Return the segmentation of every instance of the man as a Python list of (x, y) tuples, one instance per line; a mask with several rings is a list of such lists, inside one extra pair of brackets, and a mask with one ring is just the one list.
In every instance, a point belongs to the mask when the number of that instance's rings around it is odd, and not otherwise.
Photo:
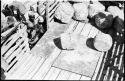
[(36, 13), (32, 11), (29, 11), (25, 14), (26, 20), (25, 24), (27, 25), (27, 30), (29, 41), (29, 42), (31, 49), (33, 45), (38, 41), (40, 33), (44, 33), (44, 31), (42, 25), (43, 20), (44, 22), (43, 18)]

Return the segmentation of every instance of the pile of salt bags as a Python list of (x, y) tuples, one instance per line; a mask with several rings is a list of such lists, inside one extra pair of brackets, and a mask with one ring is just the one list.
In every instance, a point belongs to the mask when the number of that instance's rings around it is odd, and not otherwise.
[(55, 12), (55, 17), (59, 20), (64, 23), (69, 23), (71, 20), (73, 16), (74, 12), (74, 10), (72, 6), (69, 2), (63, 2), (59, 4), (59, 6)]
[(83, 2), (81, 3), (77, 3), (73, 4), (73, 7), (75, 12), (73, 17), (75, 20), (82, 21), (87, 20), (88, 14), (88, 7), (87, 3)]

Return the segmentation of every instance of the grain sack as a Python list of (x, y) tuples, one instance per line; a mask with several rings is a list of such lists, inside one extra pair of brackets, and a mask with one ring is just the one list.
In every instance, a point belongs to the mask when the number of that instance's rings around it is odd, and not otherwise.
[(96, 26), (101, 29), (106, 29), (111, 27), (112, 25), (113, 19), (113, 15), (108, 12), (100, 12), (94, 16)]
[(72, 17), (73, 17), (74, 11), (74, 10), (70, 3), (66, 2), (63, 2), (59, 4), (59, 6), (55, 12), (55, 17), (59, 20), (64, 23), (69, 23), (70, 22)]
[(112, 17), (120, 16), (118, 17), (124, 20), (124, 12), (121, 10), (116, 6), (109, 6), (107, 10), (109, 12), (114, 16)]
[(111, 47), (113, 42), (112, 38), (109, 34), (105, 34), (101, 32), (94, 38), (94, 47), (99, 51), (108, 51)]
[(87, 20), (88, 12), (88, 8), (87, 4), (83, 3), (77, 3), (73, 5), (73, 7), (75, 11), (73, 18), (80, 21)]
[(88, 10), (89, 17), (91, 18), (96, 14), (101, 11), (105, 11), (105, 7), (99, 2), (94, 2), (94, 3), (89, 5)]

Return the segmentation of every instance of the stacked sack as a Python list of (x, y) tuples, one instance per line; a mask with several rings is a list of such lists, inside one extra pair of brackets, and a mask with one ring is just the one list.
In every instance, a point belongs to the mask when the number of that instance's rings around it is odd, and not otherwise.
[(83, 3), (77, 3), (73, 4), (73, 7), (75, 11), (73, 18), (76, 20), (81, 21), (87, 20), (88, 14), (88, 5), (86, 3), (82, 2)]
[(55, 12), (55, 17), (59, 20), (64, 23), (69, 23), (70, 22), (72, 17), (73, 17), (74, 11), (74, 10), (70, 3), (68, 2), (63, 2), (59, 4), (59, 6)]

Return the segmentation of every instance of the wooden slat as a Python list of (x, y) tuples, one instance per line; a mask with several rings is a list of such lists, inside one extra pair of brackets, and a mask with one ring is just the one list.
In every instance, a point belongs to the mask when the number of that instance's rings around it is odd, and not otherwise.
[(33, 57), (31, 54), (25, 59), (24, 59), (18, 68), (14, 73), (14, 75), (16, 75), (18, 76), (14, 78), (19, 78), (19, 76), (22, 72), (24, 69), (24, 68), (29, 62)]
[(68, 80), (79, 80), (81, 76), (81, 75), (73, 73), (72, 72)]
[(15, 50), (17, 51), (14, 51), (12, 55), (8, 58), (6, 59), (8, 63), (9, 62), (10, 62), (12, 58), (20, 54), (21, 51), (24, 51), (22, 49), (23, 47), (29, 49), (30, 49), (28, 43), (28, 39), (26, 40), (25, 38), (25, 41), (22, 37), (22, 40), (24, 40), (24, 42), (21, 46), (20, 45), (18, 49)]
[[(50, 68), (55, 59), (56, 58), (58, 58), (56, 57), (60, 54), (61, 50), (56, 47), (52, 54), (48, 57), (39, 70), (36, 74), (32, 79), (35, 80), (42, 80), (43, 79)], [(44, 70), (43, 71), (43, 69), (44, 69)]]
[(53, 8), (55, 5), (59, 3), (60, 2), (56, 0), (52, 6), (48, 8), (49, 13)]
[[(22, 51), (22, 49), (25, 46), (25, 43), (22, 44), (20, 47), (19, 44), (23, 41), (23, 39), (19, 40), (18, 44), (15, 45), (19, 46), (19, 48), (16, 47), (16, 46), (14, 48), (12, 48), (14, 50), (12, 51), (12, 55), (10, 55), (6, 60), (9, 63), (13, 57), (13, 58), (16, 56)], [(17, 49), (16, 48), (17, 48)], [(15, 50), (16, 49), (16, 50)], [(14, 51), (14, 52), (13, 52)], [(10, 54), (11, 54), (11, 53)]]
[(20, 56), (21, 56), (25, 53), (26, 49), (24, 47), (24, 51), (23, 49), (20, 54), (15, 58), (9, 66), (8, 69), (18, 60), (19, 61)]
[(85, 23), (79, 22), (79, 23), (73, 33), (76, 34), (80, 34), (82, 31), (85, 25)]
[(49, 11), (49, 18), (53, 17), (52, 16), (55, 12), (59, 5), (58, 6), (59, 2), (58, 2), (53, 9)]
[(30, 79), (30, 81), (33, 77), (39, 70), (41, 66), (45, 60), (45, 58), (41, 58), (39, 62), (37, 63), (35, 69), (34, 67), (34, 71), (33, 69), (28, 76), (27, 75), (26, 79)]
[[(17, 44), (10, 49), (9, 50), (6, 54), (4, 58), (7, 60), (9, 58), (7, 57), (11, 56), (14, 51), (21, 43), (22, 41), (23, 43), (23, 39), (19, 39), (16, 43)], [(8, 62), (9, 61), (7, 61), (7, 62)]]
[(62, 70), (54, 67), (51, 67), (50, 71), (49, 71), (43, 80), (55, 80), (57, 76), (58, 76), (61, 71)]
[(19, 73), (21, 73), (19, 78), (24, 79), (26, 78), (21, 78), (26, 75), (27, 72), (34, 63), (36, 61), (37, 57), (33, 56), (32, 57), (29, 61), (26, 66), (24, 66), (21, 72)]
[(56, 79), (57, 80), (68, 80), (71, 74), (71, 72), (63, 70), (62, 69), (59, 75)]
[(13, 79), (21, 79), (20, 76), (22, 72), (24, 67), (28, 64), (29, 60), (31, 60), (32, 56), (31, 54), (29, 55), (22, 61), (20, 65), (17, 69), (17, 70), (14, 71), (13, 75), (10, 75), (10, 78)]
[(23, 58), (20, 58), (20, 62), (19, 60), (18, 63), (7, 73), (12, 74), (20, 67), (20, 65), (24, 64), (23, 63), (22, 60), (23, 62), (26, 58), (27, 60), (27, 57), (30, 55), (25, 52), (24, 55), (20, 56)]
[(32, 71), (36, 68), (36, 66), (39, 62), (41, 59), (41, 57), (37, 57), (36, 59), (30, 68), (28, 68), (28, 69), (25, 74), (25, 75), (20, 76), (23, 78), (21, 79), (28, 79), (28, 76), (31, 75)]
[(16, 28), (14, 27), (12, 28), (11, 28), (6, 31), (2, 33), (1, 32), (1, 36), (6, 36), (10, 34), (11, 34), (11, 32)]
[(86, 23), (81, 33), (81, 35), (88, 36), (92, 27), (89, 23)]
[[(3, 45), (1, 48), (1, 54), (3, 55), (12, 45), (18, 39), (19, 35), (17, 34), (12, 35)], [(9, 42), (8, 45), (7, 42)], [(10, 42), (9, 41), (10, 41)], [(7, 45), (6, 45), (7, 44)], [(6, 48), (6, 49), (5, 49)]]
[(48, 0), (48, 4), (50, 8), (56, 1), (57, 0)]
[(82, 76), (80, 80), (91, 80), (91, 78), (86, 76)]
[(49, 21), (52, 22), (50, 21), (54, 20), (54, 16), (55, 12), (59, 5), (57, 5), (53, 10), (50, 14), (49, 12)]
[(96, 80), (97, 75), (101, 66), (102, 61), (103, 63), (104, 53), (102, 52), (100, 57), (99, 58), (95, 71), (93, 77), (92, 75), (92, 80)]
[(29, 55), (30, 54), (26, 54), (21, 57), (23, 57), (19, 62), (18, 60), (17, 64), (6, 73), (6, 77), (7, 79), (11, 79), (14, 78), (14, 73), (18, 68), (21, 64), (22, 60), (27, 59), (27, 58)]

